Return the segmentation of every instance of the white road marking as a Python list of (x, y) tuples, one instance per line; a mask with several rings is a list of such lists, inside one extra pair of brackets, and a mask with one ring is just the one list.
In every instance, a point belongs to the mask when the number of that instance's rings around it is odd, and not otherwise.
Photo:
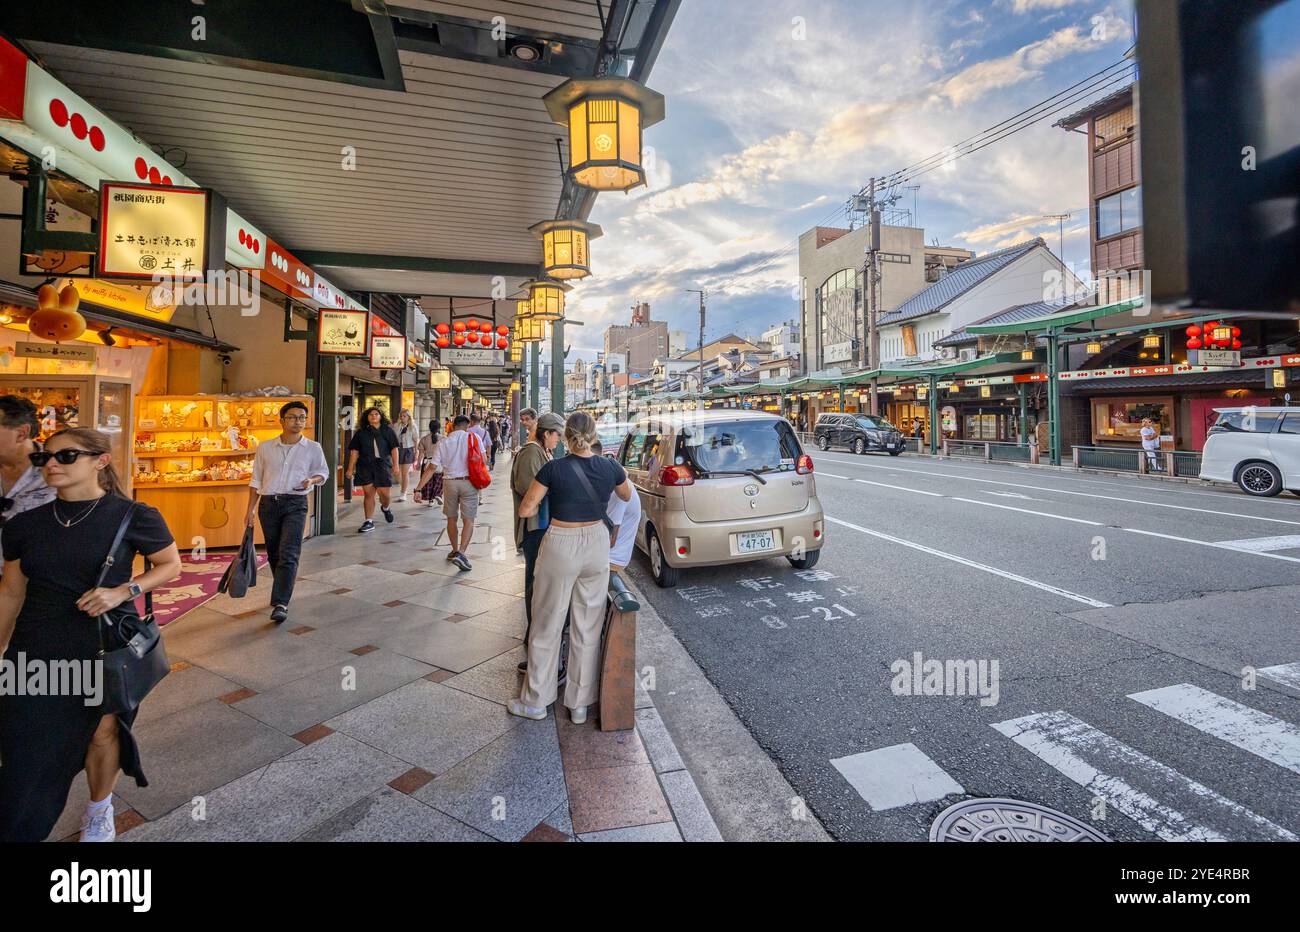
[(844, 480), (851, 481), (850, 477), (832, 474), (819, 470), (815, 472), (815, 476), (825, 476)]
[(1294, 563), (1300, 563), (1300, 558), (1292, 557), (1268, 552), (1244, 550), (1217, 542), (1188, 538), (1164, 533), (1131, 528), (1117, 528), (1126, 532), (1204, 546), (1227, 551)]
[(1096, 608), (1113, 607), (1109, 604), (1058, 587), (990, 566), (920, 544), (870, 529), (826, 515), (825, 519), (830, 522), (897, 544), (1038, 589)]
[(854, 479), (855, 482), (888, 488), (934, 497), (945, 497), (943, 493), (939, 493), (908, 487), (883, 483), (860, 479)]
[[(1300, 521), (1222, 511), (1211, 509), (1134, 499), (1095, 493), (1029, 485), (1021, 482), (1011, 482), (923, 470), (908, 470), (917, 474), (1004, 486), (1020, 489), (1027, 489), (1127, 503), (1232, 517), (1241, 519), (1300, 526)], [(868, 463), (854, 463), (865, 468), (889, 469), (894, 467), (879, 466)]]
[[(1058, 711), (1037, 713), (991, 725), (997, 730), (1088, 791), (1106, 799), (1111, 806), (1165, 841), (1225, 841), (1239, 835), (1243, 840), (1298, 840), (1295, 834), (1197, 782), (1100, 731), (1069, 713)], [(1174, 800), (1177, 806), (1161, 799)]]
[(918, 803), (932, 802), (953, 794), (963, 794), (965, 789), (914, 744), (906, 743), (831, 760), (833, 765), (875, 812)]
[(1217, 542), (1221, 545), (1245, 551), (1260, 552), (1295, 549), (1300, 549), (1300, 535), (1293, 535), (1224, 541)]
[(1019, 493), (988, 490), (981, 490), (987, 494), (1001, 497), (1012, 498), (1030, 501), (1039, 501), (1039, 500)]
[(1129, 695), (1131, 699), (1255, 755), (1296, 773), (1300, 773), (1300, 728), (1282, 720), (1191, 684), (1181, 684)]
[(1300, 662), (1290, 664), (1273, 666), (1257, 670), (1257, 675), (1300, 690)]
[(953, 496), (952, 500), (1000, 509), (1013, 511), (1071, 522), (1100, 527), (1105, 525), (1100, 522), (1060, 515), (1012, 506)]

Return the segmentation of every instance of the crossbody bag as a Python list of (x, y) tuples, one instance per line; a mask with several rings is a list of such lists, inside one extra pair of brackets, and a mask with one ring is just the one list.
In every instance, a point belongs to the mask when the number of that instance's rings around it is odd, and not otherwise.
[[(98, 659), (102, 661), (104, 694), (102, 708), (105, 713), (125, 714), (136, 709), (145, 696), (170, 672), (170, 665), (162, 644), (160, 630), (154, 617), (151, 593), (145, 593), (145, 616), (138, 615), (134, 600), (129, 600), (97, 618), (100, 647)], [(115, 561), (116, 553), (124, 538), (137, 504), (132, 501), (122, 519), (101, 569), (94, 588), (102, 587)], [(109, 635), (112, 629), (116, 629), (115, 640), (122, 646), (109, 650)], [(150, 565), (146, 557), (146, 571)]]

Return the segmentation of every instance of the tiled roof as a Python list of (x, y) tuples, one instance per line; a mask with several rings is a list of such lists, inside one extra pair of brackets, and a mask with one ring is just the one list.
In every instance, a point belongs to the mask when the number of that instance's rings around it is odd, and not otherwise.
[(938, 281), (931, 284), (902, 303), (897, 309), (881, 316), (877, 326), (885, 326), (940, 311), (945, 307), (1036, 247), (1045, 245), (1042, 238), (1035, 239), (972, 259), (958, 265)]
[(1094, 113), (1105, 109), (1119, 102), (1124, 98), (1131, 98), (1136, 82), (1133, 82), (1108, 95), (1091, 102), (1078, 111), (1057, 121), (1053, 126), (1071, 130), (1083, 124)]
[[(1080, 304), (1080, 300), (1072, 298), (1050, 301), (1044, 301), (1014, 306), (973, 322), (973, 324), (1003, 324), (1035, 319), (1066, 310)], [(972, 343), (978, 339), (978, 335), (965, 330), (934, 341), (935, 346), (953, 346)]]

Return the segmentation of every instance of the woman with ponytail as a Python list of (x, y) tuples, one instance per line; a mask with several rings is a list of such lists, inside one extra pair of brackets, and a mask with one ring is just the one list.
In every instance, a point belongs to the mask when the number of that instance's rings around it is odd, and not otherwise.
[[(104, 714), (102, 665), (95, 665), (100, 653), (99, 616), (179, 576), (182, 563), (175, 543), (158, 510), (126, 498), (113, 464), (109, 436), (87, 427), (56, 432), (30, 459), (56, 494), (55, 500), (14, 517), (5, 524), (3, 538), (4, 571), (0, 578), (0, 652), (19, 674), (39, 668), (83, 671), (76, 689), (8, 690), (0, 695), (0, 841), (40, 841), (48, 837), (64, 809), (72, 783), (81, 770), (86, 770), (91, 800), (82, 822), (82, 841), (111, 841), (115, 836), (112, 794), (119, 772), (126, 772), (141, 786), (147, 786), (131, 728), (136, 712)], [(102, 584), (98, 578), (129, 508), (134, 510)], [(132, 580), (133, 559), (145, 555), (151, 568)]]

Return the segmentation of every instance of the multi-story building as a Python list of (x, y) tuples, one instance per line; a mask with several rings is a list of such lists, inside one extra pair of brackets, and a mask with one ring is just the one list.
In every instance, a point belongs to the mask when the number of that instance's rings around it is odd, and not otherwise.
[(770, 328), (762, 333), (760, 339), (777, 358), (783, 358), (800, 355), (800, 325), (798, 320), (791, 319)]
[(669, 335), (669, 348), (668, 355), (671, 357), (679, 356), (687, 350), (688, 345), (686, 332), (681, 330), (672, 330)]
[(605, 331), (604, 350), (607, 360), (611, 354), (619, 354), (626, 357), (626, 372), (649, 374), (656, 358), (669, 355), (669, 333), (666, 321), (655, 321), (650, 318), (650, 304), (641, 301), (633, 307), (630, 325), (612, 325)]

